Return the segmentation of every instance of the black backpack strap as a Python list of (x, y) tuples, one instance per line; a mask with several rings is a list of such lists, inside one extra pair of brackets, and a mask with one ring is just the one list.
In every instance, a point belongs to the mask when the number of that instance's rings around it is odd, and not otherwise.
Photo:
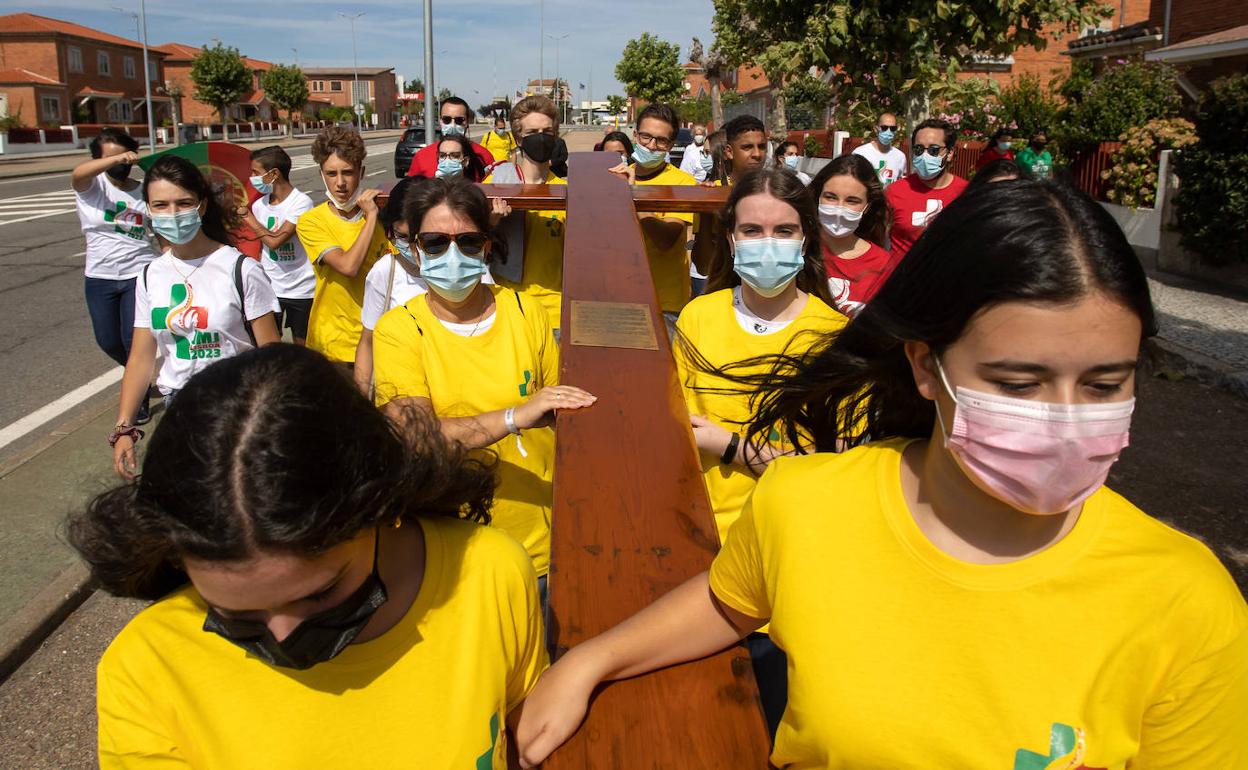
[(244, 260), (249, 258), (244, 254), (240, 253), (236, 260), (234, 270), (234, 283), (239, 299), (243, 322), (245, 329), (254, 348), (256, 345), (256, 341), (253, 330), (251, 321), (248, 319), (245, 301), (245, 295), (243, 283), (243, 268)]
[(150, 261), (144, 267), (142, 273), (142, 282), (144, 291), (146, 291), (148, 286), (147, 280), (148, 270), (150, 267)]
[(520, 312), (522, 317), (525, 316), (524, 308), (520, 298), (519, 292), (513, 292)]

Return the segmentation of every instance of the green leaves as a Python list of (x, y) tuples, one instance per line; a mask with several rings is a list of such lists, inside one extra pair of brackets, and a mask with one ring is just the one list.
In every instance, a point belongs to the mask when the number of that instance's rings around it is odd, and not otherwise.
[(198, 101), (215, 106), (220, 114), (222, 121), (226, 120), (225, 111), (241, 96), (251, 91), (253, 84), (253, 73), (246, 65), (238, 50), (218, 43), (213, 48), (203, 47), (192, 61), (190, 77), (195, 86), (194, 98)]
[(280, 109), (292, 112), (301, 110), (309, 99), (309, 91), (305, 77), (299, 68), (289, 65), (278, 65), (264, 73), (261, 77), (260, 84), (270, 102)]
[(628, 95), (648, 102), (675, 102), (683, 93), (683, 82), (684, 72), (679, 63), (679, 45), (667, 42), (647, 32), (639, 38), (631, 40), (626, 44), (620, 60), (615, 67), (615, 76), (623, 84)]

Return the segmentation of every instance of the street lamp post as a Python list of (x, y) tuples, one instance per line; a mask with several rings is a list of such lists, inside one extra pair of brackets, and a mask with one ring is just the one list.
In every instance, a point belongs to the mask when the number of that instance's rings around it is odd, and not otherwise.
[(147, 41), (145, 9), (145, 0), (140, 0), (140, 13), (136, 13), (116, 7), (113, 8), (134, 17), (136, 25), (136, 35), (140, 38), (143, 56), (143, 79), (145, 90), (145, 105), (149, 135), (149, 149), (153, 154), (156, 150), (156, 137), (154, 129), (154, 117), (152, 111), (152, 107), (149, 56)]
[(366, 14), (362, 10), (352, 15), (339, 11), (338, 16), (348, 20), (351, 26), (353, 58), (353, 67), (354, 75), (352, 95), (352, 105), (357, 125), (357, 129), (362, 132), (363, 126), (363, 116), (358, 104), (359, 94), (358, 61), (356, 44), (355, 25), (356, 20)]
[(554, 88), (556, 99), (560, 105), (561, 124), (567, 121), (566, 111), (566, 101), (562, 99), (563, 93), (560, 87), (559, 62), (559, 42), (570, 35), (570, 33), (566, 33), (561, 35), (555, 35), (549, 34), (543, 35), (555, 41), (556, 45), (556, 66)]
[(432, 20), (432, 0), (424, 0), (424, 19), (425, 75), (425, 132), (426, 143), (433, 143), (436, 118), (434, 112), (435, 103), (434, 98), (434, 62)]

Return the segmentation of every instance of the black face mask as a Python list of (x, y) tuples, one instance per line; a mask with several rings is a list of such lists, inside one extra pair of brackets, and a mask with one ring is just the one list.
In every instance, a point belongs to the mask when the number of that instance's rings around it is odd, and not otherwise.
[(203, 625), (203, 630), (215, 633), (272, 665), (303, 670), (335, 657), (353, 641), (375, 613), (387, 600), (388, 596), (378, 571), (379, 532), (375, 541), (373, 570), (357, 590), (340, 604), (305, 618), (282, 642), (276, 640), (265, 623), (225, 618), (210, 607)]
[(131, 164), (118, 164), (108, 168), (105, 172), (110, 178), (120, 182), (128, 179), (132, 166)]
[(521, 142), (521, 149), (524, 154), (535, 163), (541, 164), (551, 161), (557, 142), (557, 137), (542, 132), (524, 137)]

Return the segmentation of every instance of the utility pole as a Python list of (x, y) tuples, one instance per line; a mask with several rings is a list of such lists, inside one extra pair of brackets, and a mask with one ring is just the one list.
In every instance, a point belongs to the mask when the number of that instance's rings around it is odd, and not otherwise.
[(537, 92), (540, 93), (544, 85), (544, 41), (545, 37), (544, 28), (544, 0), (539, 0), (539, 75)]
[(556, 66), (554, 86), (554, 91), (558, 105), (560, 106), (561, 124), (566, 122), (567, 118), (566, 111), (566, 100), (563, 99), (564, 94), (560, 85), (559, 62), (559, 44), (561, 40), (569, 36), (571, 33), (565, 33), (561, 35), (553, 35), (549, 34), (545, 35), (556, 42)]
[(424, 0), (424, 35), (425, 57), (425, 115), (426, 143), (434, 143), (435, 120), (434, 95), (435, 91), (432, 19), (432, 0)]
[(359, 97), (358, 59), (357, 54), (355, 26), (356, 20), (366, 14), (362, 10), (352, 15), (339, 11), (338, 16), (348, 20), (351, 27), (354, 77), (351, 102), (358, 129), (362, 134), (363, 126), (363, 112), (358, 101)]
[(156, 153), (156, 136), (154, 128), (154, 117), (152, 113), (151, 84), (149, 58), (146, 29), (145, 10), (145, 0), (140, 0), (140, 13), (136, 13), (114, 6), (113, 9), (129, 15), (134, 19), (136, 26), (136, 36), (140, 39), (143, 57), (143, 80), (145, 92), (145, 105), (149, 135), (149, 152)]

